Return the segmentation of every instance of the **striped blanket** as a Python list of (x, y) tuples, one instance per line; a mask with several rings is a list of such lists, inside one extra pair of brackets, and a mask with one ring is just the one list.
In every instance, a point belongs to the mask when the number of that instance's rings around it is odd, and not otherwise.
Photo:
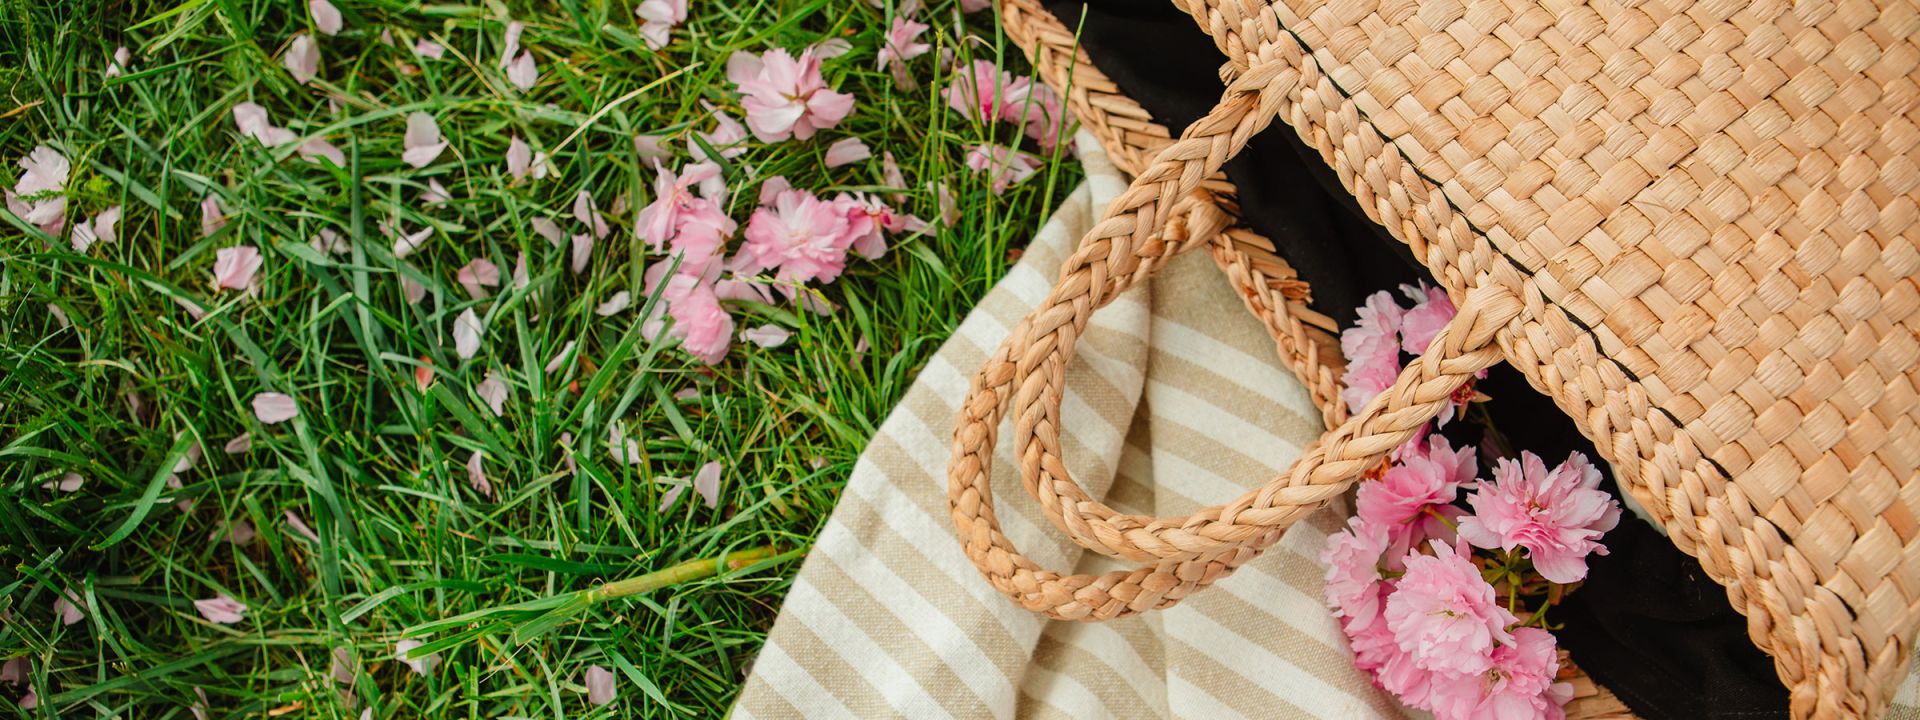
[[(735, 718), (850, 717), (1152, 717), (1399, 716), (1397, 707), (1352, 668), (1350, 654), (1321, 601), (1320, 547), (1345, 516), (1338, 507), (1324, 510), (1291, 530), (1281, 544), (1217, 586), (1168, 611), (1099, 624), (1048, 621), (1017, 608), (990, 588), (961, 551), (947, 516), (946, 474), (953, 421), (972, 373), (1051, 286), (1058, 266), (1126, 182), (1091, 135), (1077, 140), (1087, 178), (1031, 242), (1023, 257), (934, 357), (856, 464), (839, 504), (806, 560), (733, 712)], [(1207, 256), (1197, 252), (1172, 262), (1158, 277), (1096, 314), (1069, 369), (1062, 443), (1071, 474), (1095, 496), (1126, 512), (1184, 515), (1272, 477), (1321, 433), (1321, 422), (1304, 389), (1284, 368), (1262, 326), (1249, 316)], [(1010, 537), (1048, 567), (1088, 572), (1112, 569), (1109, 558), (1079, 550), (1050, 526), (1022, 491), (1005, 444), (995, 479), (1001, 521)]]

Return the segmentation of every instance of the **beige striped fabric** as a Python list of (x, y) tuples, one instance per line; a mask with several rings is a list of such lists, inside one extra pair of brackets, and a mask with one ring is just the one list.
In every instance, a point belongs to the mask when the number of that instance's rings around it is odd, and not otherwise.
[[(837, 507), (806, 560), (733, 711), (736, 718), (851, 717), (976, 718), (1233, 717), (1399, 717), (1402, 711), (1351, 666), (1351, 654), (1321, 601), (1320, 547), (1344, 517), (1343, 508), (1328, 508), (1290, 530), (1280, 545), (1209, 591), (1162, 613), (1096, 624), (1047, 621), (1010, 604), (986, 584), (955, 541), (946, 503), (946, 473), (953, 422), (971, 374), (1052, 285), (1058, 267), (1107, 202), (1127, 185), (1092, 135), (1082, 132), (1077, 147), (1088, 177), (1034, 238), (1024, 256), (935, 356), (861, 456)], [(1283, 366), (1262, 326), (1242, 310), (1225, 279), (1204, 254), (1194, 252), (1099, 313), (1085, 335), (1068, 374), (1063, 443), (1070, 471), (1092, 494), (1127, 512), (1182, 514), (1239, 493), (1282, 469), (1323, 431), (1306, 391)], [(1049, 567), (1106, 570), (1108, 558), (1081, 551), (1046, 523), (1025, 495), (1004, 446), (996, 481), (1005, 532)]]

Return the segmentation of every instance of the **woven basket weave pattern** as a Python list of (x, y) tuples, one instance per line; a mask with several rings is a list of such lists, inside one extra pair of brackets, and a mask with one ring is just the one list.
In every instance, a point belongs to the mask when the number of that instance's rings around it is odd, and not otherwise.
[[(1367, 2), (1181, 2), (1229, 58), (1230, 91), (1221, 105), (1165, 148), (1083, 244), (1087, 262), (1064, 268), (1054, 316), (1015, 333), (1044, 349), (983, 373), (956, 435), (955, 518), (983, 572), (1024, 605), (1067, 617), (1101, 617), (1166, 606), (1217, 578), (1269, 544), (1291, 518), (1340, 489), (1474, 368), (1502, 354), (1573, 417), (1637, 497), (1747, 614), (1754, 642), (1773, 654), (1799, 715), (1840, 716), (1876, 712), (1904, 661), (1920, 589), (1915, 509), (1920, 503), (1916, 354), (1916, 162), (1920, 14), (1911, 3), (1698, 4)], [(1371, 216), (1413, 247), (1462, 307), (1461, 319), (1389, 392), (1260, 492), (1185, 519), (1126, 518), (1087, 500), (1062, 470), (1053, 436), (1062, 356), (1093, 307), (1152, 268), (1169, 211), (1276, 114), (1319, 150)], [(1074, 539), (1103, 552), (1150, 562), (1135, 573), (1066, 578), (1033, 567), (995, 531), (979, 462), (991, 460), (992, 428), (1010, 400), (1027, 488)], [(1143, 113), (1069, 93), (1078, 110), (1115, 108), (1119, 136), (1155, 137)]]

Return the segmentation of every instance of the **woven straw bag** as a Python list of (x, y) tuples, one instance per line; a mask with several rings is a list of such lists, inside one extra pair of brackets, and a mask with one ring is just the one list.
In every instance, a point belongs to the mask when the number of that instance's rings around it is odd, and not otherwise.
[[(1920, 9), (1913, 0), (1706, 2), (1527, 0), (1177, 0), (1224, 52), (1226, 91), (1218, 105), (1175, 139), (1094, 70), (1069, 33), (1033, 0), (1000, 0), (1005, 28), (1135, 180), (1084, 239), (1051, 293), (977, 373), (957, 424), (949, 482), (952, 515), (967, 553), (994, 586), (1022, 606), (1058, 619), (1101, 620), (1167, 607), (1220, 579), (1276, 541), (1288, 525), (1341, 492), (1423, 424), (1478, 370), (1505, 360), (1556, 401), (1614, 468), (1623, 486), (1727, 592), (1757, 646), (1772, 655), (1797, 717), (1879, 715), (1905, 666), (1920, 610), (1920, 248)], [(1066, 363), (1091, 313), (1183, 251), (1206, 245), (1319, 405), (1330, 430), (1283, 474), (1257, 489), (1184, 518), (1124, 515), (1087, 496), (1064, 471), (1057, 434)], [(1277, 117), (1320, 153), (1370, 216), (1411, 247), (1460, 308), (1456, 318), (1388, 390), (1351, 418), (1338, 398), (1338, 352), (1328, 346), (1327, 321), (1304, 307), (1306, 288), (1263, 238), (1234, 226), (1233, 191), (1218, 168)], [(989, 479), (998, 426), (1011, 416), (1022, 482), (1059, 529), (1086, 548), (1141, 565), (1098, 576), (1060, 574), (1035, 565), (998, 531)], [(1586, 682), (1576, 716), (1620, 715), (1624, 709)]]

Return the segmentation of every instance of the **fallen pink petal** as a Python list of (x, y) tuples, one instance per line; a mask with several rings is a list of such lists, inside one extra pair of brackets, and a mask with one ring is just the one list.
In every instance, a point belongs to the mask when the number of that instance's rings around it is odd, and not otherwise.
[(406, 665), (413, 672), (422, 676), (431, 675), (436, 667), (441, 663), (441, 656), (437, 653), (426, 654), (419, 657), (412, 657), (412, 652), (425, 644), (417, 640), (409, 639), (404, 639), (395, 643), (395, 652), (394, 657)]
[(299, 414), (298, 405), (294, 398), (284, 394), (273, 392), (264, 392), (254, 396), (251, 404), (257, 419), (264, 424), (277, 424), (291, 419)]
[(475, 258), (456, 272), (456, 280), (474, 300), (489, 296), (486, 288), (500, 286), (501, 278), (499, 269), (495, 264), (484, 258)]
[(318, 545), (320, 541), (318, 534), (294, 511), (289, 510), (284, 512), (284, 519), (289, 530), (298, 536)]
[(243, 433), (228, 440), (223, 446), (223, 451), (230, 455), (244, 454), (250, 451), (253, 446), (251, 433)]
[(45, 489), (54, 490), (64, 493), (74, 493), (81, 489), (84, 484), (84, 478), (76, 472), (66, 472), (59, 479), (47, 481), (40, 486)]
[(741, 333), (741, 339), (752, 343), (763, 348), (776, 348), (785, 344), (791, 335), (790, 331), (778, 326), (769, 324), (746, 330)]
[(297, 83), (306, 84), (316, 76), (320, 59), (320, 55), (317, 43), (311, 35), (303, 33), (294, 38), (283, 56), (283, 65)]
[(870, 158), (872, 154), (868, 146), (860, 138), (848, 138), (832, 143), (825, 155), (825, 161), (828, 167), (839, 167)]
[(211, 622), (221, 624), (235, 624), (245, 620), (245, 614), (248, 610), (246, 605), (223, 593), (213, 598), (192, 601), (201, 616)]
[(235, 247), (221, 249), (217, 251), (214, 267), (214, 285), (216, 289), (246, 290), (252, 286), (255, 280), (255, 275), (263, 264), (264, 259), (256, 248), (244, 245)]
[(309, 0), (308, 7), (316, 30), (324, 35), (331, 36), (338, 34), (343, 27), (344, 23), (341, 13), (329, 0)]
[(431, 115), (417, 111), (409, 114), (407, 118), (407, 127), (403, 140), (403, 161), (416, 168), (423, 168), (433, 163), (449, 144), (443, 140), (437, 121)]
[(705, 464), (695, 475), (692, 485), (694, 489), (701, 497), (705, 505), (709, 508), (717, 508), (719, 500), (719, 487), (723, 467), (717, 460)]
[(201, 224), (201, 233), (203, 237), (210, 236), (224, 228), (228, 224), (223, 205), (216, 195), (208, 195), (200, 202)]
[(84, 604), (80, 597), (72, 591), (68, 590), (64, 592), (53, 601), (53, 610), (60, 618), (63, 625), (70, 626), (79, 622), (85, 618), (85, 612), (81, 609)]
[(598, 665), (593, 665), (586, 670), (585, 681), (589, 702), (597, 706), (604, 706), (613, 702), (617, 697), (617, 692), (614, 675), (610, 672)]
[(484, 470), (484, 454), (476, 451), (471, 453), (466, 464), (469, 484), (476, 492), (483, 497), (491, 499), (493, 495), (493, 488)]

